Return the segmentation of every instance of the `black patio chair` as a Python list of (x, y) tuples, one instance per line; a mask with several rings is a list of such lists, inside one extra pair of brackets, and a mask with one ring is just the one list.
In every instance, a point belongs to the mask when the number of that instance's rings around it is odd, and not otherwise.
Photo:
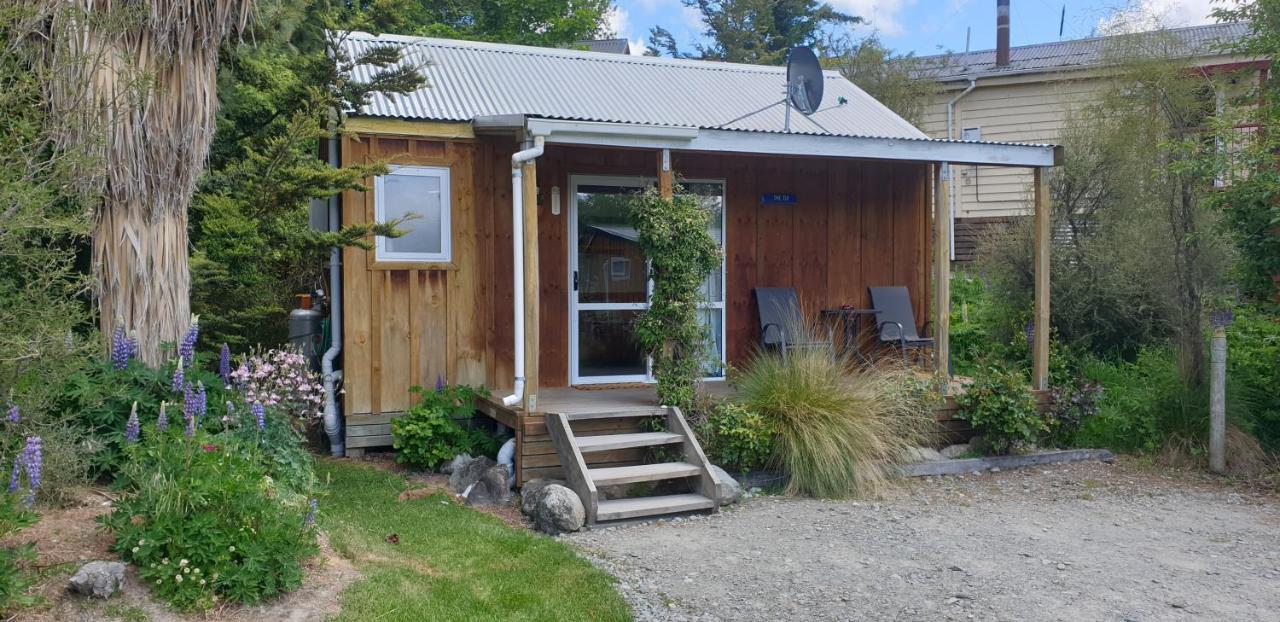
[[(880, 343), (899, 348), (904, 366), (908, 364), (908, 351), (934, 347), (933, 337), (923, 337), (917, 331), (911, 302), (907, 288), (899, 285), (889, 287), (868, 287), (873, 309), (875, 310)], [(927, 333), (932, 322), (928, 321), (921, 328), (920, 332)]]
[(754, 288), (760, 319), (761, 337), (761, 347), (778, 349), (785, 361), (790, 350), (831, 346), (830, 335), (823, 341), (814, 341), (808, 333), (807, 324), (803, 316), (796, 292), (793, 288), (759, 287)]

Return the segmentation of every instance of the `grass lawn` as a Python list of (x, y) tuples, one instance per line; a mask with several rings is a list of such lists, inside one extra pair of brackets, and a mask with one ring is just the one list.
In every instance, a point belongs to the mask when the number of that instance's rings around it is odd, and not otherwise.
[[(512, 528), (493, 517), (453, 504), (440, 495), (398, 502), (397, 495), (410, 487), (402, 477), (375, 468), (322, 459), (317, 465), (318, 475), (330, 485), (320, 513), (320, 523), (337, 552), (355, 561), (365, 578), (343, 591), (341, 621), (514, 620), (630, 620), (630, 614), (611, 577), (575, 555), (567, 544)], [(398, 534), (399, 544), (387, 543), (388, 534)]]

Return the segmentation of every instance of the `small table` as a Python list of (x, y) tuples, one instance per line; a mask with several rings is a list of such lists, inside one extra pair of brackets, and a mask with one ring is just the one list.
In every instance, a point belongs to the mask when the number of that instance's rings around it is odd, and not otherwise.
[(852, 351), (856, 358), (865, 363), (870, 363), (869, 359), (862, 354), (861, 350), (860, 335), (863, 316), (875, 316), (876, 311), (872, 309), (843, 308), (825, 309), (820, 311), (821, 316), (824, 321), (838, 324), (843, 335), (843, 346), (846, 351)]

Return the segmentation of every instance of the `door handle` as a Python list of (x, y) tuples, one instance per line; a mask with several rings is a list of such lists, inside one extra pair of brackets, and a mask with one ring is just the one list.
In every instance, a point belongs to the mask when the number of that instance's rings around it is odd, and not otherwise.
[(579, 281), (578, 270), (574, 270), (572, 277), (572, 288), (574, 292), (578, 291), (579, 285)]

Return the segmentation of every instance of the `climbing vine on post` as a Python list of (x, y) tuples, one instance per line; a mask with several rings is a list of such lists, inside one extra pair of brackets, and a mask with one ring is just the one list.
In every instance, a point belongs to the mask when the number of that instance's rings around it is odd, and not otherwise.
[(633, 225), (638, 233), (639, 243), (649, 263), (649, 275), (653, 282), (653, 291), (649, 307), (637, 320), (636, 339), (641, 348), (652, 358), (658, 396), (662, 404), (687, 409), (693, 404), (696, 384), (708, 351), (708, 337), (699, 317), (703, 281), (722, 261), (721, 249), (708, 230), (711, 214), (701, 206), (697, 198), (676, 187), (673, 198), (664, 198), (653, 188), (636, 198), (631, 212)]

